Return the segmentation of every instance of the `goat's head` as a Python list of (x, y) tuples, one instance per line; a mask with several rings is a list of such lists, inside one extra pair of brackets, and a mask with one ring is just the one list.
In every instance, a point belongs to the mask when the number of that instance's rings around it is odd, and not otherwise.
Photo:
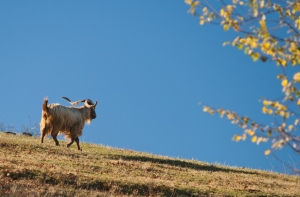
[(92, 119), (95, 119), (96, 118), (96, 114), (95, 109), (97, 104), (97, 100), (95, 103), (95, 105), (90, 99), (86, 99), (84, 103), (84, 105), (85, 107), (90, 109), (90, 115)]
[(61, 97), (67, 100), (71, 105), (76, 105), (80, 103), (80, 102), (84, 102), (84, 107), (88, 108), (89, 110), (90, 108), (90, 115), (91, 119), (95, 119), (96, 118), (96, 114), (95, 109), (97, 104), (97, 100), (95, 103), (95, 104), (89, 99), (79, 100), (74, 102), (70, 102), (72, 101), (66, 97)]

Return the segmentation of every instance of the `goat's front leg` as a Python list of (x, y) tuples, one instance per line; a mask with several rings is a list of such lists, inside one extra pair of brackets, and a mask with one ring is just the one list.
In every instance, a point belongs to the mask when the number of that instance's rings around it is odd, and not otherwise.
[(55, 142), (56, 146), (59, 146), (59, 140), (58, 142), (57, 137), (58, 133), (55, 134), (55, 133), (50, 134), (52, 135), (53, 139)]
[(77, 137), (76, 136), (75, 141), (77, 145), (78, 150), (82, 151), (82, 149), (80, 147), (79, 142), (79, 138)]

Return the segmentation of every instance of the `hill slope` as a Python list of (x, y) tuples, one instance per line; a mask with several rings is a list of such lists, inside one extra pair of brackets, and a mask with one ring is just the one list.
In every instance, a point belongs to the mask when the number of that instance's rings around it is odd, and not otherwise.
[(65, 147), (66, 141), (60, 142), (62, 147), (56, 147), (51, 139), (46, 139), (44, 144), (40, 144), (39, 138), (13, 135), (0, 132), (0, 196), (300, 196), (300, 177), (291, 176), (256, 170), (242, 169), (209, 164), (197, 161), (175, 159), (138, 152), (82, 143), (83, 152), (77, 151), (75, 144), (69, 149)]

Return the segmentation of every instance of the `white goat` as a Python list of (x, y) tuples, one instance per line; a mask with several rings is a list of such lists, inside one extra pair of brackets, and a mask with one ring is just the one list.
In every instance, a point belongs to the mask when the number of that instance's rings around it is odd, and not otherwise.
[(71, 140), (67, 145), (68, 148), (75, 141), (77, 145), (78, 150), (81, 150), (79, 143), (79, 136), (81, 136), (83, 128), (85, 123), (89, 124), (92, 120), (96, 118), (96, 114), (95, 109), (97, 104), (97, 100), (95, 104), (89, 99), (81, 100), (75, 102), (71, 102), (67, 97), (61, 97), (67, 100), (70, 104), (75, 105), (81, 102), (84, 102), (84, 106), (78, 107), (69, 107), (63, 106), (59, 104), (48, 104), (48, 98), (45, 98), (42, 107), (42, 115), (40, 125), (41, 138), (40, 140), (42, 144), (45, 136), (51, 134), (55, 142), (56, 146), (59, 146), (59, 143), (57, 139), (57, 134), (65, 134), (67, 138)]

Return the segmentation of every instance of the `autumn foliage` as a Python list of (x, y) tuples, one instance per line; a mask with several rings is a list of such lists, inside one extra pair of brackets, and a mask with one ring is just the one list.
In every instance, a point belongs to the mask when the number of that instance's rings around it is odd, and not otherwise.
[(288, 146), (296, 152), (300, 154), (300, 138), (298, 129), (300, 120), (299, 108), (300, 106), (300, 72), (295, 71), (290, 75), (287, 69), (300, 65), (300, 49), (299, 45), (300, 39), (300, 0), (285, 1), (263, 0), (234, 0), (230, 1), (220, 0), (215, 3), (219, 3), (219, 7), (212, 6), (211, 1), (203, 0), (184, 0), (190, 7), (189, 12), (199, 18), (200, 25), (211, 24), (217, 24), (222, 26), (224, 31), (234, 31), (237, 36), (232, 41), (223, 43), (223, 45), (231, 45), (242, 51), (255, 61), (260, 61), (265, 62), (269, 61), (282, 68), (282, 72), (276, 77), (280, 80), (283, 97), (279, 99), (263, 99), (262, 106), (262, 113), (275, 117), (273, 122), (267, 125), (262, 124), (246, 116), (242, 116), (229, 110), (217, 109), (207, 106), (203, 107), (204, 112), (211, 114), (217, 113), (222, 117), (224, 116), (234, 124), (236, 124), (242, 128), (244, 132), (233, 137), (233, 140), (238, 141), (250, 138), (252, 142), (257, 143), (272, 141), (271, 148), (265, 151), (266, 156), (274, 150)]

